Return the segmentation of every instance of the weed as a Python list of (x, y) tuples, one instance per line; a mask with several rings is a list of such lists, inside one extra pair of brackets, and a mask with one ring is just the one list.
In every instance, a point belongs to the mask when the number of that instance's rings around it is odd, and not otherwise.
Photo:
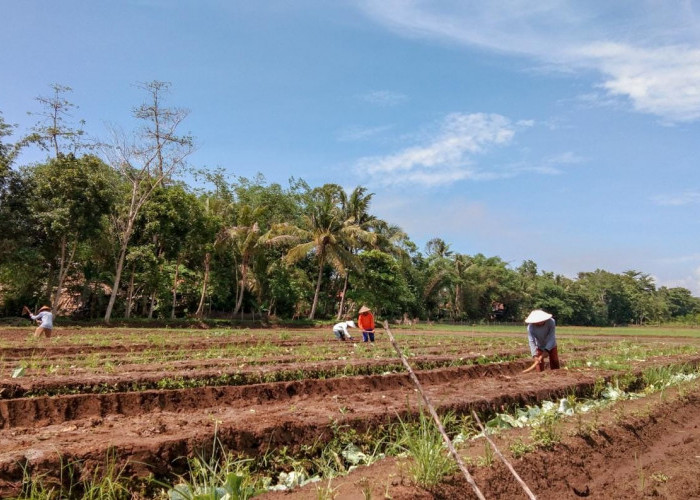
[(622, 404), (618, 404), (613, 408), (614, 422), (615, 424), (620, 425), (624, 423), (626, 415), (625, 409), (623, 405)]
[(94, 470), (92, 476), (85, 481), (84, 488), (83, 500), (122, 499), (131, 498), (131, 494), (125, 484), (125, 480), (124, 474), (127, 463), (120, 468), (117, 467), (116, 455), (112, 451), (108, 456), (105, 467), (102, 471), (98, 466)]
[(597, 377), (595, 381), (594, 386), (592, 392), (592, 396), (595, 400), (596, 399), (600, 398), (602, 393), (605, 389), (607, 384), (605, 379), (602, 377)]
[(639, 482), (638, 484), (639, 492), (644, 492), (646, 485), (646, 478), (641, 464), (637, 457), (635, 452), (634, 457), (635, 466), (637, 469)]
[(649, 478), (658, 483), (664, 483), (668, 481), (669, 477), (665, 474), (661, 472), (654, 472)]
[(223, 447), (217, 436), (218, 422), (216, 422), (213, 443), (209, 458), (205, 459), (203, 455), (187, 459), (189, 471), (188, 479), (181, 477), (179, 483), (168, 490), (168, 497), (174, 500), (216, 499), (225, 497), (246, 500), (263, 491), (261, 479), (254, 478), (250, 470), (251, 460), (247, 459), (237, 459), (233, 454), (225, 452)]
[(545, 413), (539, 419), (536, 426), (533, 427), (531, 433), (531, 438), (534, 444), (539, 447), (548, 450), (552, 448), (561, 441), (561, 432), (559, 428), (559, 413)]
[(88, 478), (80, 480), (82, 463), (70, 460), (66, 462), (60, 456), (59, 477), (54, 479), (46, 474), (38, 474), (32, 475), (27, 464), (23, 465), (23, 476), (21, 498), (27, 499), (46, 500), (69, 498), (80, 498), (84, 500), (100, 500), (105, 499), (116, 500), (127, 499), (132, 497), (127, 485), (127, 480), (124, 475), (127, 464), (117, 468), (117, 459), (113, 452), (108, 452), (104, 468), (96, 467)]
[(400, 420), (400, 424), (403, 431), (403, 435), (399, 445), (408, 453), (412, 460), (409, 466), (409, 471), (414, 481), (421, 486), (431, 486), (437, 484), (444, 476), (452, 473), (456, 469), (456, 465), (445, 449), (442, 436), (433, 421), (420, 409), (418, 423), (410, 425)]
[(317, 486), (316, 490), (317, 494), (316, 496), (317, 500), (332, 500), (336, 498), (337, 494), (337, 487), (332, 487), (331, 483), (332, 479), (329, 479), (327, 484), (324, 486)]
[(361, 488), (363, 496), (363, 500), (372, 500), (372, 488), (370, 480), (366, 477), (362, 477), (358, 482), (358, 484)]
[(477, 460), (477, 465), (484, 467), (491, 467), (494, 462), (494, 453), (493, 449), (488, 441), (484, 439), (484, 455), (479, 457)]
[(535, 447), (526, 443), (520, 438), (519, 438), (511, 444), (509, 448), (512, 454), (515, 459), (519, 459), (526, 454), (534, 451)]

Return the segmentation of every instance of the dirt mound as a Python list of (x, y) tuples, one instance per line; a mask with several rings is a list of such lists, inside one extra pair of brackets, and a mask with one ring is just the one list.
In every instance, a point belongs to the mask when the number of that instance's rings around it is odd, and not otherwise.
[[(314, 331), (272, 332), (167, 331), (148, 334), (131, 330), (111, 330), (109, 343), (100, 343), (98, 334), (82, 331), (60, 332), (58, 339), (23, 347), (25, 339), (5, 340), (0, 356), (5, 361), (0, 384), (0, 496), (16, 495), (26, 474), (48, 477), (59, 475), (63, 464), (76, 463), (83, 475), (112, 456), (130, 477), (172, 478), (187, 471), (186, 458), (197, 455), (217, 438), (224, 447), (249, 457), (261, 457), (279, 448), (289, 455), (332, 441), (339, 427), (359, 434), (378, 429), (416, 414), (421, 404), (412, 383), (386, 341), (369, 346), (337, 342)], [(700, 466), (699, 398), (696, 392), (649, 409), (641, 406), (635, 419), (611, 421), (585, 436), (571, 437), (550, 450), (536, 450), (515, 461), (519, 472), (540, 498), (635, 498), (656, 493), (674, 499), (679, 492), (697, 492), (698, 480), (681, 475), (685, 466)], [(501, 410), (569, 396), (589, 394), (599, 382), (620, 372), (575, 362), (584, 356), (595, 360), (612, 342), (561, 343), (562, 358), (576, 368), (524, 374), (519, 373), (530, 363), (520, 337), (475, 337), (469, 334), (432, 334), (428, 337), (409, 332), (401, 339), (426, 394), (441, 413), (492, 415)], [(412, 485), (401, 463), (391, 458), (333, 481), (339, 498), (362, 498), (365, 477), (372, 477), (373, 498), (467, 498), (470, 487), (456, 475), (429, 492)], [(700, 363), (698, 349), (651, 340), (639, 352), (657, 352), (658, 356), (628, 359), (626, 376), (635, 377), (645, 368)], [(522, 492), (501, 466), (475, 468), (475, 478), (489, 498), (523, 498)], [(316, 498), (319, 492), (311, 485), (286, 494), (285, 498)], [(12, 379), (9, 371), (23, 362), (23, 376)]]

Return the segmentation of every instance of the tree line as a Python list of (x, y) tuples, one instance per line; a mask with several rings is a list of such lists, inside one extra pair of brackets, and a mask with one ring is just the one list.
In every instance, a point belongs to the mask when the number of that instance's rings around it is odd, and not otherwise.
[[(156, 81), (141, 84), (146, 100), (132, 111), (140, 126), (130, 134), (114, 128), (108, 140), (89, 139), (71, 117), (76, 108), (67, 98), (72, 89), (54, 84), (50, 96), (36, 98), (42, 108), (34, 128), (14, 141), (16, 127), (0, 120), (0, 316), (17, 316), (23, 304), (50, 304), (54, 311), (80, 318), (118, 318), (234, 317), (245, 314), (293, 318), (324, 319), (352, 317), (361, 304), (369, 305), (380, 317), (456, 321), (521, 321), (530, 309), (542, 308), (554, 314), (559, 323), (585, 325), (619, 325), (669, 321), (697, 322), (700, 317), (700, 300), (684, 288), (657, 288), (652, 277), (635, 269), (619, 274), (600, 270), (579, 273), (575, 279), (540, 270), (531, 259), (514, 268), (499, 257), (456, 253), (442, 238), (434, 238), (421, 250), (403, 230), (371, 213), (372, 194), (362, 185), (348, 193), (335, 183), (312, 187), (300, 179), (291, 178), (287, 186), (267, 182), (262, 175), (252, 179), (228, 176), (221, 170), (193, 170), (187, 161), (194, 149), (194, 138), (179, 132), (188, 110), (165, 105), (170, 84)], [(21, 150), (40, 147), (47, 160), (18, 166)], [(197, 185), (189, 185), (181, 179), (186, 171)]]

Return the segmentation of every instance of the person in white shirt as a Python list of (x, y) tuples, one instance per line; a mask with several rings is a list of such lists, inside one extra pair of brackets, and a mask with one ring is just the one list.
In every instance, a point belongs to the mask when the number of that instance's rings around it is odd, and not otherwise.
[(336, 338), (342, 341), (346, 340), (353, 340), (347, 328), (356, 328), (354, 321), (347, 321), (338, 323), (333, 326), (333, 332)]
[(42, 306), (37, 314), (33, 315), (28, 307), (24, 306), (23, 311), (29, 314), (31, 319), (40, 323), (34, 333), (34, 337), (37, 338), (44, 334), (47, 338), (51, 337), (53, 326), (53, 315), (49, 306)]

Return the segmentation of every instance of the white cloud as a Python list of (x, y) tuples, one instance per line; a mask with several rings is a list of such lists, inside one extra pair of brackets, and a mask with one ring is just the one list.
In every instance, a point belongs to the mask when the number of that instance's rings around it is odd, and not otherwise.
[(382, 106), (395, 106), (404, 102), (409, 98), (404, 94), (386, 90), (376, 90), (360, 96), (361, 99), (370, 103)]
[(369, 183), (378, 185), (417, 184), (429, 187), (447, 185), (466, 180), (487, 181), (509, 178), (526, 173), (549, 175), (558, 175), (564, 172), (563, 167), (583, 162), (583, 158), (569, 151), (542, 160), (534, 164), (520, 162), (503, 165), (490, 164), (487, 169), (480, 164), (479, 158), (497, 148), (508, 147), (517, 131), (535, 126), (532, 120), (521, 120), (514, 123), (503, 115), (479, 113), (470, 114), (452, 113), (445, 117), (436, 131), (417, 140), (419, 144), (405, 148), (395, 153), (361, 158), (356, 162), (356, 169), (360, 174), (370, 177)]
[(685, 191), (685, 192), (673, 194), (665, 194), (653, 196), (652, 201), (658, 205), (667, 206), (681, 206), (700, 203), (700, 191)]
[(599, 85), (610, 95), (627, 97), (637, 111), (659, 115), (670, 121), (690, 121), (700, 118), (700, 49), (686, 46), (668, 46), (652, 49), (606, 42), (593, 44), (582, 48), (579, 52), (583, 60), (603, 73), (606, 79)]
[(594, 102), (603, 102), (611, 97), (626, 100), (638, 111), (658, 116), (669, 122), (690, 121), (700, 118), (700, 28), (692, 2), (681, 1), (627, 0), (578, 2), (562, 0), (543, 0), (535, 3), (525, 0), (513, 0), (494, 2), (451, 0), (424, 2), (416, 0), (366, 0), (360, 5), (371, 18), (403, 36), (424, 37), (511, 54), (526, 56), (541, 67), (553, 67), (569, 72), (593, 70), (601, 76), (598, 86), (606, 96), (598, 96)]
[(691, 291), (694, 296), (700, 297), (700, 267), (697, 267), (687, 276), (676, 279), (672, 279), (658, 283), (658, 286), (665, 286), (669, 288), (678, 287), (682, 287)]
[(360, 172), (372, 177), (375, 183), (385, 184), (408, 183), (419, 183), (432, 186), (468, 179), (483, 179), (493, 175), (482, 172), (474, 165), (474, 156), (483, 153), (493, 146), (501, 146), (511, 141), (515, 132), (515, 127), (507, 118), (500, 115), (479, 113), (471, 114), (452, 113), (444, 119), (437, 133), (423, 144), (406, 148), (396, 153), (384, 156), (366, 157), (358, 161), (357, 168)]

